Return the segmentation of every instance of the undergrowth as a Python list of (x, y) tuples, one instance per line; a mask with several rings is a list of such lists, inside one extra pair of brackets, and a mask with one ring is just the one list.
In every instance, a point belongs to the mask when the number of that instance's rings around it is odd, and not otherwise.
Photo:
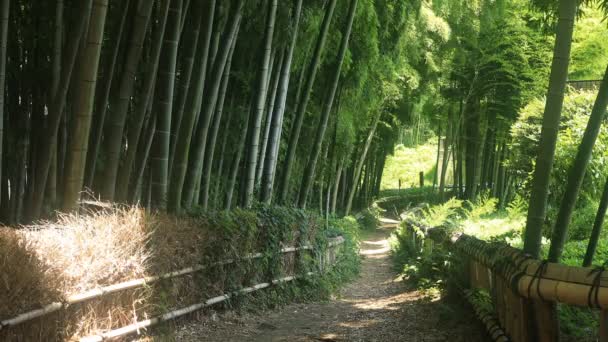
[[(461, 232), (483, 240), (506, 243), (517, 248), (523, 248), (522, 234), (524, 229), (528, 203), (521, 197), (517, 196), (503, 209), (499, 208), (497, 200), (483, 194), (474, 202), (464, 201), (453, 198), (443, 203), (429, 206), (420, 211), (410, 214), (409, 218), (430, 227), (441, 227), (450, 233)], [(433, 295), (450, 293), (451, 285), (458, 282), (454, 277), (463, 272), (451, 272), (451, 268), (458, 267), (457, 257), (442, 246), (435, 245), (428, 240), (424, 243), (432, 245), (432, 252), (422, 244), (423, 235), (403, 223), (393, 236), (391, 244), (396, 266), (417, 288)], [(598, 330), (598, 314), (596, 310), (558, 304), (558, 313), (561, 330), (566, 341), (593, 341)], [(581, 266), (588, 244), (588, 235), (597, 207), (597, 203), (586, 203), (582, 200), (581, 210), (577, 211), (578, 215), (574, 217), (571, 228), (570, 241), (566, 242), (561, 262), (573, 266)], [(608, 239), (602, 237), (598, 243), (597, 252), (594, 260), (597, 267), (608, 259)], [(547, 258), (550, 241), (543, 236), (541, 258)], [(412, 234), (418, 234), (419, 239), (413, 239)]]

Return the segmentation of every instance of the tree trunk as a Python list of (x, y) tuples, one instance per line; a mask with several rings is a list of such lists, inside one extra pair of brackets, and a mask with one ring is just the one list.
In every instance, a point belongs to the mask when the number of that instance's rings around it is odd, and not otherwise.
[(183, 190), (185, 193), (183, 197), (183, 204), (188, 207), (194, 205), (194, 202), (197, 186), (201, 179), (202, 173), (202, 168), (210, 124), (217, 102), (220, 89), (221, 81), (231, 48), (233, 40), (237, 39), (241, 20), (243, 4), (243, 0), (237, 0), (234, 6), (227, 29), (222, 36), (221, 43), (213, 68), (213, 73), (205, 90), (205, 104), (201, 113), (201, 117), (197, 124), (192, 146), (188, 160), (190, 161), (184, 181)]
[(569, 225), (585, 174), (587, 166), (591, 157), (594, 145), (600, 132), (601, 126), (606, 114), (606, 108), (608, 105), (608, 68), (607, 68), (600, 86), (597, 97), (586, 127), (582, 141), (578, 148), (577, 154), (573, 163), (570, 167), (566, 189), (560, 207), (553, 232), (548, 258), (550, 262), (559, 262), (567, 237), (568, 225)]
[(289, 183), (291, 175), (291, 171), (295, 158), (298, 143), (301, 129), (310, 95), (314, 82), (329, 28), (337, 0), (329, 0), (316, 44), (313, 56), (307, 71), (306, 79), (301, 98), (295, 112), (294, 121), (290, 135), (287, 153), (282, 172), (282, 176), (279, 191), (279, 202), (285, 204), (289, 190)]
[(57, 135), (66, 104), (67, 93), (70, 86), (70, 82), (76, 59), (78, 52), (79, 44), (85, 30), (85, 25), (90, 14), (92, 5), (92, 0), (84, 0), (81, 4), (81, 9), (72, 36), (67, 45), (65, 51), (65, 60), (62, 64), (61, 80), (58, 88), (49, 108), (47, 132), (43, 139), (39, 140), (40, 153), (39, 153), (33, 182), (29, 184), (31, 191), (31, 199), (28, 207), (27, 220), (32, 221), (40, 217), (42, 209), (44, 194), (53, 152), (57, 147)]
[(251, 115), (246, 115), (245, 122), (244, 122), (240, 132), (240, 139), (233, 158), (230, 170), (229, 182), (227, 187), (225, 204), (224, 208), (229, 211), (232, 207), (233, 195), (236, 184), (237, 177), (239, 172), (241, 159), (245, 146), (246, 138), (247, 134), (249, 117)]
[[(168, 179), (171, 179), (171, 175), (173, 167), (173, 163), (177, 139), (180, 128), (188, 94), (192, 79), (194, 63), (195, 58), (199, 41), (202, 19), (204, 15), (203, 11), (204, 7), (202, 1), (195, 1), (192, 9), (192, 13), (189, 17), (190, 21), (187, 26), (189, 31), (185, 32), (183, 40), (184, 44), (184, 56), (182, 57), (178, 91), (174, 106), (174, 111), (172, 115), (171, 130), (171, 139), (169, 157), (169, 168)], [(182, 49), (181, 43), (179, 50)]]
[(373, 139), (378, 123), (380, 119), (381, 113), (378, 113), (374, 119), (371, 125), (366, 141), (360, 156), (355, 167), (353, 175), (352, 186), (348, 192), (348, 196), (345, 208), (345, 215), (348, 216), (352, 208), (353, 200), (355, 196), (355, 191), (357, 190), (362, 169), (366, 159), (368, 151)]
[(270, 203), (271, 201), (278, 157), (281, 136), (291, 71), (291, 67), (299, 30), (299, 26), (302, 7), (302, 0), (297, 0), (292, 20), (293, 24), (293, 29), (290, 43), (287, 54), (282, 62), (279, 86), (279, 93), (276, 99), (276, 112), (273, 116), (270, 124), (271, 128), (267, 150), (267, 155), (264, 162), (264, 169), (262, 177), (260, 200), (265, 203)]
[(217, 138), (223, 113), (225, 99), (230, 78), (232, 59), (237, 40), (233, 39), (227, 62), (225, 66), (220, 88), (221, 88), (216, 108), (216, 112), (214, 116), (214, 121), (208, 143), (207, 143), (205, 155), (205, 160), (203, 166), (203, 172), (201, 184), (201, 205), (204, 211), (208, 209), (209, 201), (209, 191), (211, 183), (211, 170), (212, 172)]
[(154, 2), (147, 0), (140, 0), (134, 20), (133, 28), (122, 74), (119, 84), (118, 93), (111, 102), (111, 110), (105, 136), (104, 142), (105, 162), (103, 174), (103, 184), (100, 192), (103, 199), (110, 201), (114, 200), (117, 181), (117, 177), (120, 159), (123, 147), (123, 135), (129, 106), (134, 89), (138, 66), (141, 59), (143, 45), (151, 15)]
[(156, 115), (156, 127), (154, 141), (150, 159), (151, 177), (152, 205), (156, 208), (166, 208), (168, 176), (168, 167), (170, 143), (171, 117), (173, 108), (174, 90), (179, 37), (179, 27), (183, 2), (182, 0), (171, 0), (164, 38), (158, 73), (158, 79), (156, 89), (155, 104), (152, 115)]
[(256, 185), (260, 185), (262, 175), (268, 148), (268, 142), (272, 120), (275, 113), (275, 105), (279, 81), (281, 74), (281, 69), (283, 65), (284, 51), (282, 51), (276, 65), (276, 72), (272, 73), (272, 67), (270, 75), (273, 75), (270, 89), (271, 89), (270, 96), (267, 97), (267, 103), (266, 116), (262, 139), (262, 144), (259, 153), (256, 172), (256, 179), (255, 181)]
[(94, 0), (86, 44), (82, 53), (82, 59), (74, 94), (75, 100), (73, 109), (75, 114), (72, 121), (70, 133), (71, 138), (66, 160), (66, 164), (64, 173), (62, 207), (64, 211), (71, 211), (77, 209), (81, 190), (83, 185), (87, 151), (89, 140), (89, 135), (93, 111), (98, 69), (108, 6), (108, 0)]
[[(127, 135), (127, 141), (128, 147), (122, 162), (119, 167), (117, 181), (115, 197), (115, 201), (125, 201), (128, 196), (129, 183), (135, 161), (143, 125), (148, 111), (154, 103), (154, 108), (161, 107), (154, 100), (159, 98), (154, 96), (156, 86), (161, 86), (158, 84), (159, 74), (158, 72), (160, 59), (166, 32), (168, 18), (170, 13), (171, 0), (162, 0), (160, 6), (158, 13), (159, 21), (151, 41), (149, 60), (147, 64), (139, 100), (130, 120)], [(149, 175), (153, 174), (150, 170)], [(152, 179), (150, 181), (152, 185)]]
[(452, 144), (453, 130), (453, 111), (451, 107), (448, 112), (448, 117), (446, 133), (446, 137), (444, 141), (444, 148), (441, 166), (442, 164), (439, 182), (439, 192), (441, 201), (445, 201), (445, 190), (447, 170), (449, 165), (449, 148)]
[(433, 177), (433, 190), (437, 187), (438, 183), (438, 177), (440, 170), (441, 150), (442, 132), (442, 128), (441, 123), (439, 123), (438, 128), (438, 143), (436, 156), (435, 171)]
[(337, 63), (336, 68), (326, 100), (322, 110), (321, 117), (316, 133), (315, 141), (308, 161), (304, 171), (304, 175), (299, 193), (298, 206), (302, 208), (306, 207), (306, 202), (315, 177), (316, 164), (322, 147), (326, 129), (340, 78), (341, 73), (341, 69), (346, 52), (348, 48), (348, 44), (356, 11), (357, 0), (351, 0), (349, 9), (347, 22), (342, 35), (342, 39), (339, 52), (337, 56)]
[(576, 15), (578, 0), (560, 0), (559, 5), (559, 19), (557, 25), (557, 32), (546, 103), (544, 112), (539, 146), (532, 183), (532, 188), (527, 218), (524, 240), (524, 252), (530, 254), (533, 258), (538, 258), (540, 254), (542, 230), (546, 214), (546, 206), (558, 132), (568, 72), (574, 22)]
[(6, 71), (7, 44), (8, 34), (9, 11), (10, 7), (10, 0), (2, 0), (0, 12), (1, 17), (0, 18), (0, 193), (2, 190), (2, 178), (3, 156), (4, 123), (5, 93)]
[(608, 209), (608, 180), (605, 184), (601, 199), (594, 223), (591, 235), (589, 239), (588, 245), (582, 266), (585, 267), (591, 267), (598, 243), (603, 225), (607, 209)]
[(248, 208), (252, 205), (255, 183), (255, 178), (256, 168), (258, 160), (261, 123), (264, 111), (264, 105), (266, 101), (268, 77), (270, 76), (268, 72), (274, 30), (277, 7), (277, 0), (269, 0), (268, 5), (266, 21), (266, 26), (263, 45), (264, 52), (262, 58), (261, 68), (259, 72), (259, 83), (257, 88), (257, 92), (255, 110), (253, 114), (252, 129), (249, 136), (248, 146), (249, 150), (246, 166), (244, 196), (241, 203), (243, 207)]
[(341, 156), (336, 173), (335, 180), (332, 191), (331, 200), (331, 212), (332, 214), (336, 214), (337, 203), (338, 199), (338, 193), (339, 191), (342, 174), (343, 166), (344, 166), (345, 158)]
[(217, 178), (215, 179), (214, 196), (213, 205), (214, 203), (214, 210), (220, 207), (218, 200), (221, 189), (222, 180), (225, 179), (224, 174), (225, 157), (226, 151), (226, 146), (228, 138), (231, 134), (231, 128), (232, 118), (234, 115), (235, 109), (234, 105), (235, 101), (235, 95), (236, 94), (232, 93), (229, 106), (228, 117), (225, 125), (223, 130), (224, 132), (222, 139), (219, 156), (220, 156), (216, 170)]
[(126, 21), (129, 11), (130, 0), (125, 0), (122, 10), (122, 15), (120, 23), (117, 27), (115, 32), (112, 36), (110, 49), (112, 52), (107, 68), (104, 72), (105, 78), (101, 89), (96, 100), (96, 105), (92, 128), (93, 132), (87, 154), (87, 159), (84, 184), (87, 188), (92, 188), (95, 174), (97, 159), (99, 153), (108, 105), (112, 83), (114, 78), (116, 66), (120, 49), (120, 45), (125, 29)]
[(184, 110), (182, 121), (179, 125), (178, 133), (176, 137), (176, 143), (171, 170), (170, 186), (168, 190), (168, 209), (175, 213), (180, 213), (182, 204), (182, 192), (188, 165), (188, 155), (190, 148), (194, 124), (201, 107), (206, 74), (206, 67), (209, 55), (209, 48), (212, 31), (216, 0), (210, 0), (206, 18), (204, 34), (199, 33), (199, 41), (197, 45), (196, 61), (193, 76), (197, 77), (191, 85), (187, 95), (187, 104)]
[(143, 143), (138, 145), (138, 149), (137, 158), (134, 175), (130, 184), (129, 191), (130, 197), (129, 201), (132, 203), (137, 203), (143, 188), (146, 184), (144, 181), (146, 168), (156, 130), (156, 117), (151, 115), (151, 108), (147, 108), (148, 123), (144, 130), (146, 133), (144, 137)]

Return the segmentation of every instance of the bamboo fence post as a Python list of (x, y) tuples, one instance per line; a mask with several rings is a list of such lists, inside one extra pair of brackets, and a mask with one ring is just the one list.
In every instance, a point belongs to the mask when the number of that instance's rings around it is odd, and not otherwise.
[(599, 317), (599, 341), (602, 342), (608, 342), (608, 310), (601, 310)]

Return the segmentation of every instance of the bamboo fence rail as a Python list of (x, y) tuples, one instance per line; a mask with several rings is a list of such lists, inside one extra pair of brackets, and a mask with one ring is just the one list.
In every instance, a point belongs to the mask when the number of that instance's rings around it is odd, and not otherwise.
[[(143, 321), (139, 321), (130, 325), (96, 335), (81, 338), (79, 342), (99, 342), (114, 339), (138, 332), (141, 330), (163, 322), (171, 320), (224, 301), (229, 299), (234, 295), (250, 293), (262, 289), (281, 283), (292, 281), (302, 276), (290, 276), (273, 280), (267, 283), (262, 283), (236, 291), (211, 298), (204, 302), (191, 305), (187, 307), (171, 311), (159, 316), (149, 319)], [(307, 276), (314, 275), (314, 272), (308, 272)]]
[[(485, 315), (481, 319), (491, 337), (496, 341), (506, 341), (503, 336), (514, 342), (557, 341), (559, 337), (559, 328), (552, 323), (556, 314), (556, 306), (552, 303), (557, 303), (600, 310), (599, 321), (599, 341), (608, 342), (608, 269), (570, 266), (538, 260), (530, 257), (520, 250), (504, 244), (487, 242), (463, 234), (450, 236), (446, 231), (440, 233), (441, 227), (427, 227), (409, 219), (404, 222), (409, 228), (413, 246), (424, 246), (428, 240), (445, 243), (452, 250), (462, 257), (456, 272), (462, 274), (466, 284), (465, 297), (470, 297), (469, 289), (482, 289), (490, 293), (493, 308), (492, 317)], [(539, 322), (538, 330), (533, 330), (533, 325), (528, 324), (532, 319)], [(497, 324), (502, 330), (502, 334), (497, 333)], [(473, 306), (478, 315), (480, 309)]]
[[(239, 259), (228, 259), (206, 266), (202, 265), (198, 265), (180, 270), (166, 273), (161, 275), (145, 277), (131, 280), (99, 288), (68, 296), (64, 301), (51, 303), (46, 305), (39, 309), (32, 310), (18, 315), (14, 317), (0, 321), (0, 330), (8, 328), (28, 321), (66, 308), (71, 305), (80, 303), (105, 296), (117, 292), (142, 287), (156, 282), (160, 280), (170, 279), (202, 271), (210, 267), (212, 267), (236, 263)], [(299, 247), (284, 247), (279, 252), (283, 254), (296, 252), (302, 250), (311, 250), (314, 248), (310, 245), (304, 245)], [(328, 247), (333, 247), (343, 243), (345, 239), (340, 236), (329, 240)], [(244, 260), (249, 260), (261, 258), (264, 253), (251, 253), (241, 259)]]

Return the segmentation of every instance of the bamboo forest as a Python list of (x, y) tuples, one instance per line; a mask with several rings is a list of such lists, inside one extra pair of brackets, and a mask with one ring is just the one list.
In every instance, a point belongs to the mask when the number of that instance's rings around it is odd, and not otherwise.
[(608, 341), (608, 232), (605, 228), (608, 199), (608, 0), (0, 0), (0, 341), (499, 341), (503, 342)]

